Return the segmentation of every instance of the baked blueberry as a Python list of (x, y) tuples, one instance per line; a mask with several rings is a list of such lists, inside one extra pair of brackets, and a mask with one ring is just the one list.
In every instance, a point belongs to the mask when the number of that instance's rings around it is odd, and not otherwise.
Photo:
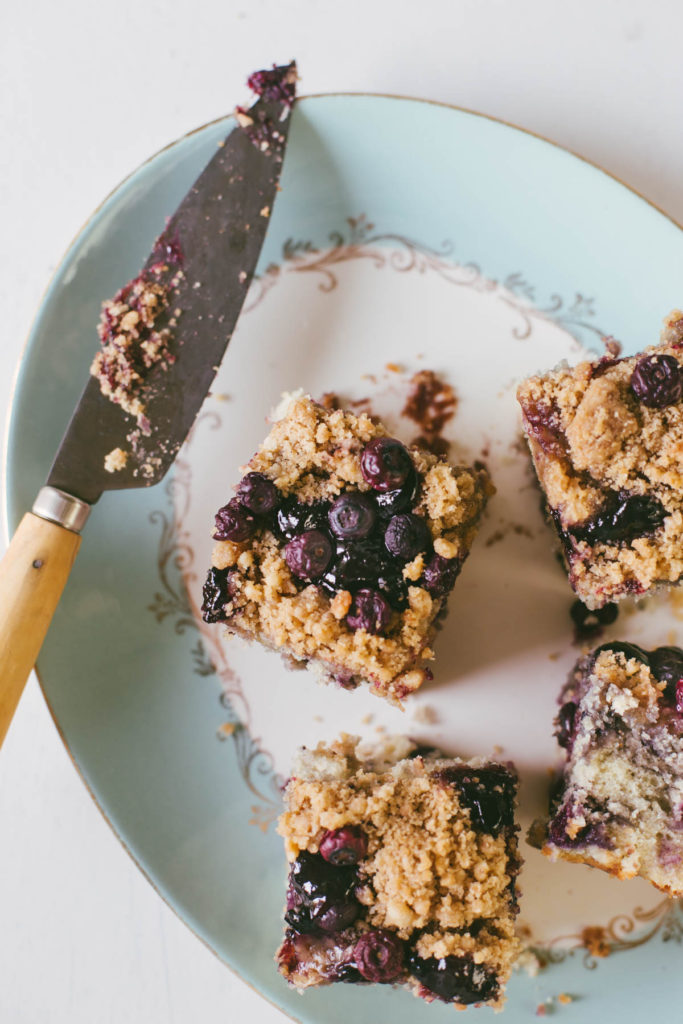
[(683, 679), (683, 650), (677, 647), (663, 646), (652, 651), (649, 656), (649, 661), (651, 669), (658, 682), (666, 684), (665, 693), (666, 698), (672, 702), (676, 701), (676, 688), (679, 681)]
[(575, 638), (577, 642), (598, 638), (602, 634), (604, 626), (612, 624), (617, 620), (619, 608), (617, 604), (611, 603), (597, 609), (590, 609), (581, 601), (577, 599), (570, 608), (570, 614), (575, 626)]
[(282, 499), (282, 494), (274, 483), (262, 473), (251, 472), (245, 475), (240, 482), (237, 489), (237, 495), (242, 504), (256, 515), (264, 515), (275, 510)]
[(332, 505), (329, 512), (329, 526), (333, 534), (340, 540), (359, 540), (367, 537), (372, 531), (377, 519), (376, 505), (371, 495), (360, 492), (349, 492), (341, 495)]
[(313, 580), (320, 578), (325, 572), (332, 558), (333, 552), (332, 544), (327, 534), (315, 529), (311, 529), (295, 536), (286, 546), (284, 550), (285, 561), (293, 574), (300, 579)]
[(683, 374), (680, 364), (674, 356), (656, 353), (640, 359), (634, 369), (631, 379), (631, 388), (641, 403), (650, 408), (663, 408), (680, 402), (683, 395)]
[(461, 561), (457, 558), (447, 559), (438, 554), (434, 554), (423, 571), (422, 586), (431, 593), (433, 597), (444, 597), (452, 590), (462, 565)]
[(321, 841), (319, 850), (322, 857), (327, 861), (335, 866), (354, 865), (364, 858), (367, 852), (367, 837), (361, 828), (357, 826), (347, 826), (339, 829), (327, 830)]
[(403, 513), (392, 517), (387, 526), (384, 539), (386, 547), (392, 555), (405, 561), (410, 561), (427, 548), (432, 539), (424, 518), (410, 513)]
[(255, 516), (248, 508), (244, 506), (238, 498), (233, 498), (216, 513), (213, 537), (218, 540), (227, 540), (235, 542), (242, 542), (251, 538), (256, 531), (257, 525)]
[(399, 489), (405, 484), (413, 467), (412, 460), (409, 453), (403, 444), (394, 438), (380, 437), (372, 440), (366, 445), (361, 456), (361, 470), (364, 480), (375, 490), (381, 492), (387, 492)]
[(378, 591), (368, 588), (362, 588), (355, 594), (351, 607), (347, 615), (347, 624), (354, 630), (362, 629), (372, 634), (385, 634), (390, 624), (392, 616), (392, 610), (386, 598)]
[(362, 977), (368, 981), (376, 983), (390, 983), (396, 980), (404, 971), (404, 948), (403, 943), (397, 935), (385, 929), (372, 929), (361, 934), (354, 948), (353, 956), (356, 966)]

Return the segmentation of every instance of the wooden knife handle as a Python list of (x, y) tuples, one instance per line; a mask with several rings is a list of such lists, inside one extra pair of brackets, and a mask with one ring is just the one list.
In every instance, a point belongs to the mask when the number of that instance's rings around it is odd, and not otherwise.
[(80, 546), (81, 538), (79, 534), (28, 512), (23, 518), (0, 564), (0, 746), (4, 740), (29, 674), (33, 667)]

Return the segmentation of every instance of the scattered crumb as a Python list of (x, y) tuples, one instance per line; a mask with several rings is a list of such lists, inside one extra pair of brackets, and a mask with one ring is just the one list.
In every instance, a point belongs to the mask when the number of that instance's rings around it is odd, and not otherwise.
[(683, 589), (676, 590), (672, 590), (669, 594), (668, 597), (672, 612), (676, 619), (683, 620)]
[(438, 714), (434, 708), (430, 705), (418, 705), (415, 709), (412, 715), (412, 720), (417, 723), (426, 724), (435, 724), (438, 720)]
[(243, 108), (236, 107), (234, 113), (235, 118), (238, 124), (242, 128), (246, 128), (252, 126), (254, 123), (253, 119), (249, 116)]
[(449, 444), (441, 435), (444, 425), (453, 418), (457, 405), (457, 398), (452, 387), (430, 370), (421, 370), (414, 374), (410, 382), (410, 389), (401, 414), (412, 420), (421, 428), (422, 433), (413, 443), (438, 455), (444, 455), (448, 452)]
[(554, 1015), (557, 1010), (556, 1003), (562, 1005), (568, 1005), (574, 1001), (573, 997), (565, 993), (562, 993), (555, 997), (550, 996), (545, 999), (543, 1003), (539, 1004), (536, 1009), (536, 1015), (541, 1017), (550, 1015)]
[[(510, 522), (503, 525), (492, 533), (485, 542), (485, 547), (490, 547), (504, 540), (508, 535), (512, 534), (530, 539), (534, 539), (534, 533), (529, 527), (524, 524)], [(483, 463), (478, 464), (483, 465)]]
[(229, 400), (230, 396), (226, 393), (211, 393), (213, 398), (218, 401), (224, 402)]
[(499, 744), (495, 744), (492, 751), (494, 755), (499, 756), (503, 754), (504, 752), (504, 747)]
[(610, 947), (607, 938), (605, 929), (601, 926), (590, 926), (583, 929), (581, 936), (581, 940), (582, 944), (592, 956), (603, 958), (610, 956)]
[(385, 366), (386, 370), (393, 373), (402, 373), (403, 369), (400, 364), (392, 362), (388, 362)]
[(244, 283), (246, 280), (248, 275), (244, 270), (240, 271), (238, 275), (238, 279), (239, 283)]
[(265, 205), (260, 211), (260, 216), (267, 217), (270, 215), (270, 210), (269, 206)]
[(322, 723), (324, 720), (323, 716), (317, 714), (312, 717), (315, 722)]
[(228, 738), (234, 734), (237, 728), (237, 723), (227, 722), (218, 727), (217, 734), (219, 739), (223, 740)]
[(577, 646), (589, 641), (592, 646), (604, 634), (604, 626), (613, 624), (617, 619), (619, 612), (619, 606), (614, 603), (608, 603), (597, 609), (591, 611), (579, 598), (570, 605), (569, 613), (574, 626), (574, 634), (573, 643)]
[(330, 391), (322, 394), (319, 400), (319, 404), (329, 411), (335, 411), (341, 408), (341, 405), (339, 397), (335, 392)]
[(554, 652), (548, 655), (549, 660), (554, 661), (555, 661), (561, 656), (561, 652)]
[(537, 977), (544, 965), (538, 955), (530, 948), (524, 949), (515, 962), (515, 969), (525, 971), (528, 976), (532, 978)]
[(113, 473), (124, 469), (128, 459), (128, 453), (119, 446), (111, 451), (105, 456), (104, 463), (104, 468), (106, 472)]
[(386, 727), (382, 725), (379, 725), (375, 728), (375, 732), (381, 735), (386, 733)]
[(367, 713), (361, 720), (362, 725), (367, 725), (371, 724), (374, 719), (374, 715), (371, 713)]

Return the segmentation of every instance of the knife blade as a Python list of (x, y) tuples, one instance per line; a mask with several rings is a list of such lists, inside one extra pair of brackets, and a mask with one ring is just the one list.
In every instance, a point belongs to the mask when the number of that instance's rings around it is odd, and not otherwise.
[[(92, 506), (106, 490), (150, 486), (164, 477), (188, 433), (207, 394), (232, 335), (255, 270), (279, 186), (296, 80), (295, 62), (252, 75), (249, 82), (261, 98), (247, 111), (236, 108), (237, 122), (164, 227), (139, 275), (125, 286), (104, 309), (100, 328), (101, 352), (67, 428), (48, 477), (32, 508), (23, 518), (0, 565), (0, 745), (4, 739), (28, 675), (36, 659), (80, 545), (80, 533)], [(131, 338), (144, 342), (129, 350), (126, 346)], [(125, 384), (135, 385), (128, 395)]]
[[(181, 203), (154, 246), (139, 277), (143, 279), (160, 265), (169, 267), (160, 280), (181, 276), (170, 293), (168, 307), (154, 324), (157, 331), (170, 330), (174, 364), (166, 369), (155, 367), (146, 382), (145, 429), (141, 429), (101, 392), (99, 381), (91, 377), (70, 422), (46, 483), (93, 505), (104, 490), (148, 486), (158, 482), (168, 470), (188, 432), (211, 385), (242, 308), (257, 263), (276, 195), (289, 126), (290, 101), (271, 99), (265, 95), (241, 118), (253, 124), (232, 130)], [(105, 456), (117, 447), (130, 454), (124, 467), (114, 473), (104, 470)], [(270, 126), (270, 137), (260, 141), (249, 135), (250, 126)], [(295, 64), (275, 70), (295, 74)]]

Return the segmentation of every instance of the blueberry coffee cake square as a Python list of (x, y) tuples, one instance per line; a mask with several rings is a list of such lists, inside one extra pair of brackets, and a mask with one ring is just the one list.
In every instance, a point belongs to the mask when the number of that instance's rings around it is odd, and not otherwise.
[(678, 584), (683, 577), (683, 312), (676, 310), (665, 319), (660, 344), (629, 358), (606, 357), (571, 368), (565, 365), (547, 373), (525, 380), (518, 391), (525, 431), (550, 518), (558, 532), (572, 587), (589, 608), (596, 609), (629, 595), (641, 595), (656, 587)]
[(546, 855), (596, 866), (623, 879), (640, 875), (671, 896), (683, 896), (683, 649), (664, 646), (648, 652), (631, 643), (615, 642), (603, 645), (578, 661), (561, 693), (556, 726), (557, 740), (566, 752), (566, 762), (560, 783), (552, 798), (550, 822), (541, 825), (540, 843)]
[(356, 737), (344, 735), (338, 741), (299, 752), (285, 790), (285, 810), (279, 824), (289, 863), (284, 939), (275, 957), (281, 974), (298, 989), (338, 982), (402, 984), (427, 1001), (440, 1000), (461, 1008), (472, 1003), (501, 1007), (506, 983), (519, 950), (514, 925), (518, 908), (515, 881), (520, 867), (514, 818), (517, 778), (512, 766), (478, 760), (451, 759), (402, 737), (390, 737), (380, 746), (365, 745)]
[(291, 397), (261, 447), (245, 468), (235, 496), (216, 513), (212, 564), (204, 588), (204, 620), (225, 623), (228, 631), (280, 651), (293, 667), (315, 666), (322, 676), (349, 688), (367, 680), (375, 693), (398, 703), (428, 678), (435, 624), (468, 553), (488, 497), (493, 490), (485, 470), (452, 465), (424, 450), (405, 447), (368, 415), (324, 408), (305, 395)]

